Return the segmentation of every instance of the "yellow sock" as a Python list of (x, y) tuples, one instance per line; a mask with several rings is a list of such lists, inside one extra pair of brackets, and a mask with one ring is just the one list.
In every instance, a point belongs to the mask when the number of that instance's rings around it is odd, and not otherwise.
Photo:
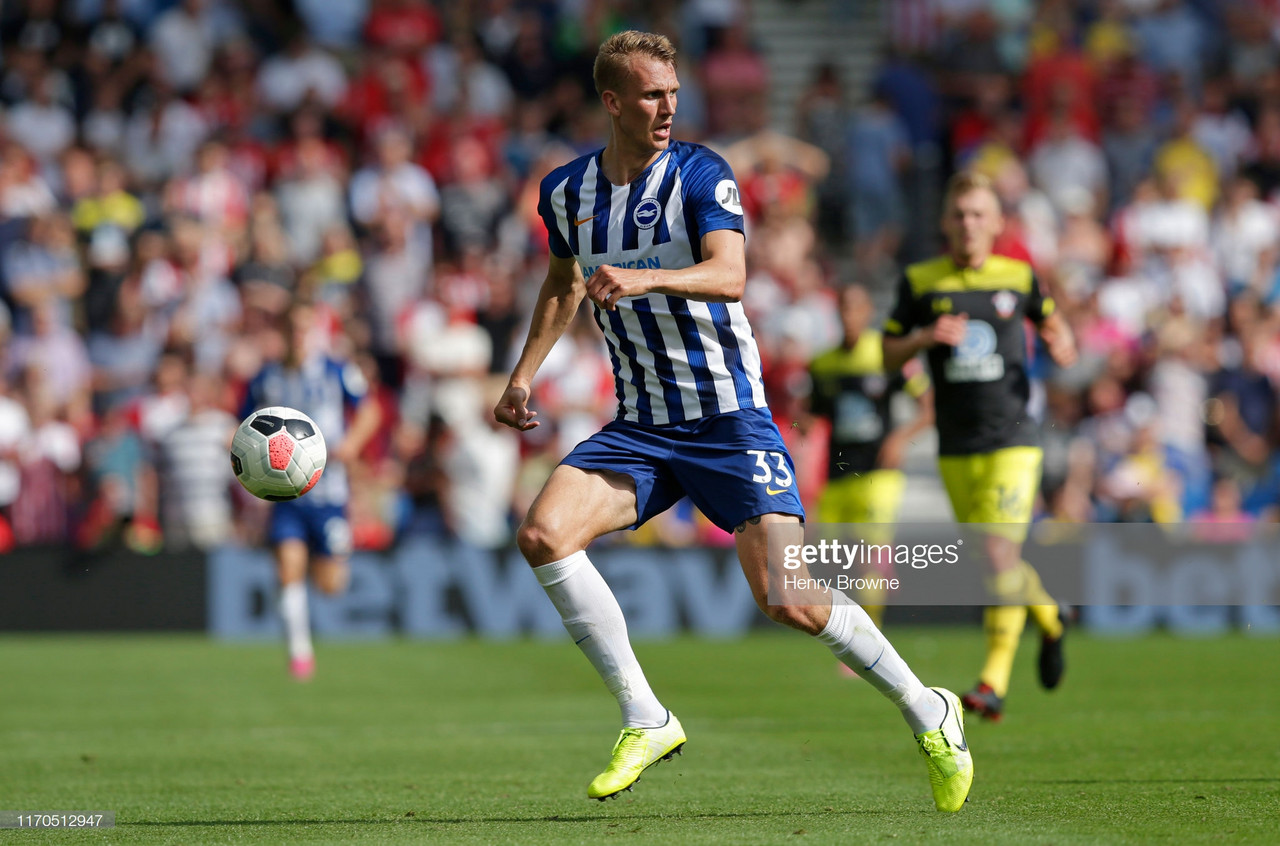
[(986, 635), (987, 651), (986, 660), (980, 675), (980, 680), (988, 685), (1002, 698), (1006, 695), (1019, 639), (1025, 625), (1027, 610), (1024, 605), (1009, 606), (991, 606), (984, 609), (984, 628)]
[(1063, 627), (1059, 617), (1059, 611), (1057, 603), (1048, 593), (1043, 586), (1036, 570), (1028, 563), (1023, 560), (1020, 571), (1024, 574), (1024, 589), (1028, 604), (1028, 611), (1037, 626), (1045, 636), (1052, 640), (1062, 636)]

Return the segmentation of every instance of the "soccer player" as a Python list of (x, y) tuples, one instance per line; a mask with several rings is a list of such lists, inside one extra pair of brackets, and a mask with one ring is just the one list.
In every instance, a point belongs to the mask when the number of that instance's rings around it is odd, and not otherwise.
[(984, 611), (987, 656), (976, 686), (962, 698), (966, 708), (991, 721), (1001, 718), (1016, 649), (1029, 611), (1042, 635), (1038, 674), (1045, 689), (1056, 688), (1066, 667), (1063, 651), (1064, 626), (1059, 607), (1042, 586), (1037, 572), (1020, 557), (1039, 484), (1042, 456), (1036, 429), (1027, 412), (1028, 394), (1026, 318), (1032, 320), (1054, 363), (1065, 368), (1075, 362), (1076, 348), (1070, 328), (1042, 291), (1029, 264), (991, 253), (1004, 224), (999, 202), (989, 180), (980, 174), (961, 173), (952, 178), (945, 195), (942, 226), (949, 245), (949, 254), (907, 267), (899, 285), (896, 304), (884, 325), (883, 353), (886, 369), (896, 370), (924, 351), (935, 387), (940, 471), (957, 519), (961, 523), (999, 524), (985, 534), (985, 552), (992, 569), (992, 590), (1003, 602)]
[[(270, 406), (292, 407), (308, 415), (317, 425), (329, 446), (327, 467), (313, 489), (299, 499), (273, 504), (267, 536), (273, 548), (280, 588), (279, 606), (287, 637), (290, 673), (303, 682), (314, 674), (315, 662), (309, 623), (306, 579), (309, 573), (317, 588), (329, 595), (344, 591), (348, 580), (348, 559), (351, 549), (351, 530), (347, 519), (348, 483), (344, 465), (355, 459), (381, 423), (381, 413), (357, 364), (337, 362), (325, 353), (324, 331), (314, 306), (297, 302), (283, 316), (286, 352), (282, 361), (269, 363), (250, 381), (241, 412), (242, 419), (257, 409)], [(348, 425), (347, 410), (355, 410)]]
[[(933, 423), (932, 394), (927, 376), (916, 359), (906, 364), (902, 371), (887, 375), (883, 366), (881, 332), (869, 328), (875, 310), (865, 287), (854, 284), (840, 290), (839, 312), (843, 330), (842, 344), (815, 357), (809, 368), (811, 386), (808, 413), (831, 422), (828, 440), (828, 480), (817, 504), (819, 523), (863, 523), (862, 537), (870, 544), (891, 543), (906, 480), (900, 468), (905, 449), (912, 438)], [(904, 425), (893, 427), (891, 401), (896, 393), (904, 391), (918, 400), (918, 413)], [(878, 627), (882, 623), (883, 605), (862, 603)]]
[(798, 529), (803, 510), (794, 485), (794, 466), (765, 405), (758, 352), (739, 300), (745, 283), (743, 219), (736, 180), (724, 161), (705, 147), (670, 140), (678, 88), (674, 47), (661, 35), (627, 31), (605, 40), (594, 63), (594, 82), (611, 124), (607, 145), (552, 172), (541, 182), (539, 211), (547, 227), (551, 257), (522, 354), (494, 411), (498, 421), (524, 432), (540, 424), (527, 405), (535, 373), (586, 297), (591, 300), (612, 359), (619, 407), (616, 419), (571, 451), (549, 478), (518, 531), (518, 543), (575, 642), (592, 664), (621, 709), (623, 728), (607, 768), (588, 784), (588, 797), (602, 800), (631, 788), (646, 768), (681, 751), (687, 739), (680, 723), (653, 691), (630, 646), (623, 614), (609, 587), (588, 558), (586, 546), (605, 533), (641, 525), (686, 495), (717, 525), (734, 533), (741, 564), (757, 602), (771, 618), (815, 636), (900, 708), (926, 757), (936, 806), (952, 812), (962, 807), (974, 773), (957, 697), (949, 691), (924, 687), (859, 606), (834, 593), (830, 607), (768, 604), (767, 528)]

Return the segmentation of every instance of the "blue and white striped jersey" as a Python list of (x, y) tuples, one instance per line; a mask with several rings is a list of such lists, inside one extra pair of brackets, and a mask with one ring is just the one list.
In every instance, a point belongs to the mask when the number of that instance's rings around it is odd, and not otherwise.
[[(576, 258), (586, 278), (604, 264), (625, 268), (681, 269), (702, 261), (701, 236), (716, 229), (744, 229), (738, 186), (728, 165), (719, 155), (700, 145), (676, 141), (630, 184), (616, 187), (603, 176), (599, 150), (552, 171), (541, 183), (539, 211), (547, 227), (550, 250), (560, 258)], [(652, 294), (619, 300), (615, 312), (595, 307), (595, 318), (605, 337), (612, 362), (619, 405), (618, 419), (653, 425), (668, 425), (742, 409), (766, 407), (759, 352), (741, 304), (699, 302), (675, 296)]]
[[(342, 363), (319, 355), (305, 362), (297, 369), (287, 369), (277, 362), (268, 363), (249, 384), (241, 411), (241, 420), (260, 407), (283, 406), (297, 409), (311, 417), (323, 435), (327, 446), (331, 451), (346, 435), (346, 411), (361, 401), (367, 392), (367, 381), (354, 363)], [(308, 494), (296, 501), (302, 505), (346, 505), (349, 494), (346, 468), (331, 458), (320, 480)]]

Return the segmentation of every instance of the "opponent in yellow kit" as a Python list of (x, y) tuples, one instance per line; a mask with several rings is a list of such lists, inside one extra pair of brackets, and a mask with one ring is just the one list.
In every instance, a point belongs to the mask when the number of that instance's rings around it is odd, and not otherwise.
[[(840, 292), (840, 314), (843, 330), (842, 344), (819, 355), (810, 363), (810, 413), (830, 421), (827, 483), (817, 504), (818, 520), (822, 523), (863, 523), (862, 538), (871, 543), (890, 543), (907, 479), (899, 468), (905, 448), (911, 438), (932, 423), (932, 400), (928, 379), (918, 361), (909, 362), (902, 372), (884, 372), (880, 331), (868, 327), (875, 312), (866, 288), (853, 284)], [(918, 414), (907, 423), (894, 428), (891, 405), (894, 395), (903, 391), (919, 400)], [(867, 596), (860, 602), (879, 627), (884, 609), (875, 597)]]
[(924, 351), (935, 387), (941, 475), (959, 522), (993, 524), (986, 535), (986, 551), (993, 567), (993, 589), (1006, 603), (986, 609), (987, 658), (976, 687), (962, 698), (966, 707), (991, 720), (1001, 716), (1013, 661), (1028, 609), (1041, 631), (1040, 681), (1048, 690), (1058, 686), (1064, 670), (1062, 614), (1021, 554), (1039, 483), (1042, 457), (1035, 423), (1029, 418), (1026, 321), (1034, 323), (1055, 364), (1068, 367), (1077, 354), (1069, 326), (1054, 310), (1054, 301), (1042, 293), (1031, 266), (1024, 262), (991, 254), (993, 244), (1003, 225), (998, 199), (986, 177), (962, 172), (952, 179), (945, 199), (942, 225), (949, 243), (949, 254), (908, 267), (900, 281), (896, 303), (884, 327), (885, 368), (893, 371)]

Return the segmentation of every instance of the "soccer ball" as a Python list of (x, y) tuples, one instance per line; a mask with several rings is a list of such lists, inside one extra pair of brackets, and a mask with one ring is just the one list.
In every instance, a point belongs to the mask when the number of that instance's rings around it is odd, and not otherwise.
[(327, 450), (322, 433), (311, 418), (296, 409), (285, 407), (267, 407), (253, 412), (240, 424), (233, 438), (230, 455), (233, 472), (245, 489), (255, 496), (270, 501), (286, 501), (296, 499), (309, 491), (321, 477), (327, 461)]

